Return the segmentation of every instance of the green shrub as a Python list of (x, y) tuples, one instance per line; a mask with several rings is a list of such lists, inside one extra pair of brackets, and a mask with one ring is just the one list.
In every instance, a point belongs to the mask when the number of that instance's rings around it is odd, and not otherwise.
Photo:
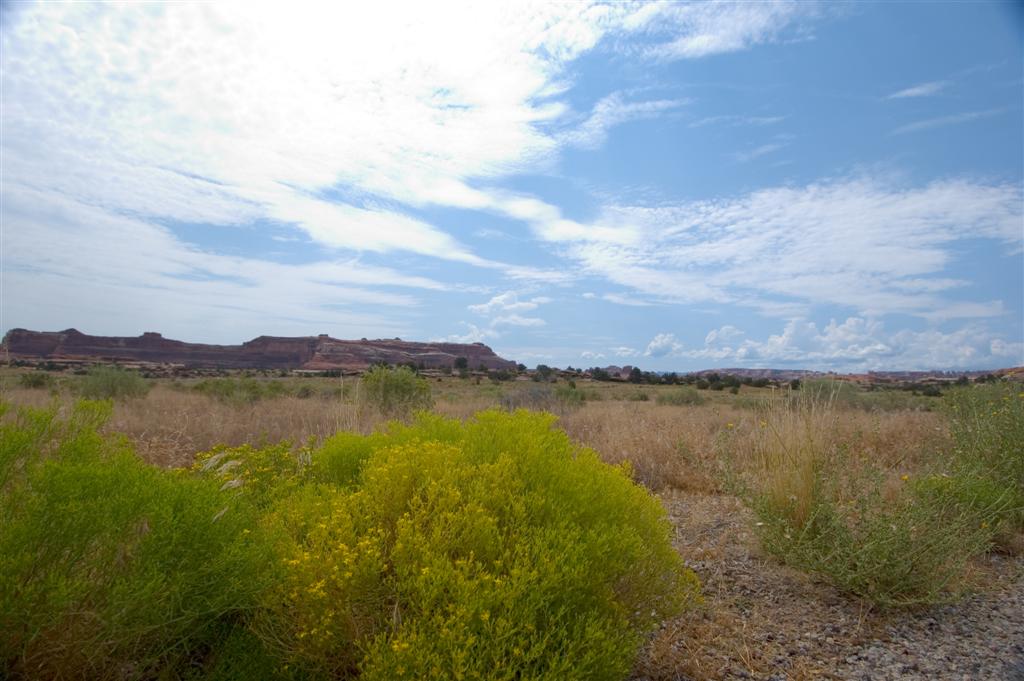
[(825, 577), (840, 588), (883, 606), (906, 606), (931, 603), (951, 598), (968, 561), (986, 550), (994, 532), (984, 513), (949, 495), (930, 492), (927, 485), (903, 482), (895, 491), (885, 489), (892, 474), (852, 455), (847, 449), (827, 444), (835, 416), (834, 403), (812, 400), (793, 403), (782, 401), (769, 406), (757, 435), (757, 468), (748, 475), (746, 493), (759, 519), (758, 530), (765, 548), (785, 562)]
[(389, 418), (406, 418), (415, 411), (429, 409), (433, 403), (428, 382), (406, 366), (393, 368), (377, 365), (362, 375), (359, 398), (362, 406), (371, 408)]
[(79, 391), (82, 397), (89, 399), (128, 399), (146, 396), (151, 385), (136, 372), (117, 367), (101, 366), (94, 366), (89, 369), (79, 384)]
[(659, 502), (630, 480), (627, 471), (601, 463), (595, 452), (573, 446), (563, 432), (552, 429), (553, 416), (522, 411), (512, 414), (486, 411), (467, 423), (422, 414), (411, 427), (393, 423), (386, 432), (363, 438), (353, 435), (336, 436), (312, 455), (311, 467), (322, 483), (303, 486), (275, 507), (270, 522), (289, 538), (282, 546), (286, 577), (268, 596), (254, 630), (293, 664), (314, 673), (340, 678), (624, 679), (643, 637), (658, 622), (697, 597), (697, 583), (670, 545), (669, 527)]
[(1024, 530), (1024, 418), (1024, 389), (1020, 385), (995, 383), (960, 387), (949, 391), (944, 401), (954, 443), (950, 472), (955, 481), (947, 484), (951, 493), (962, 502), (989, 515), (988, 522), (998, 527), (1001, 537)]
[(273, 501), (301, 483), (309, 453), (307, 448), (294, 453), (290, 442), (285, 441), (277, 444), (256, 447), (247, 444), (235, 447), (218, 446), (209, 451), (197, 454), (192, 469), (196, 472), (219, 481), (223, 489), (237, 489), (253, 503), (261, 508), (270, 505)]
[[(249, 377), (242, 377), (237, 379), (228, 378), (205, 379), (192, 386), (194, 390), (222, 402), (239, 405), (252, 404), (264, 399), (271, 399), (288, 395), (290, 391), (288, 385), (280, 381), (274, 380), (259, 380)], [(310, 390), (305, 385), (303, 389)]]
[(802, 519), (797, 519), (796, 509), (769, 496), (759, 496), (753, 506), (761, 522), (758, 528), (762, 543), (768, 551), (795, 566), (826, 577), (838, 587), (881, 606), (912, 606), (940, 602), (952, 598), (968, 560), (985, 551), (992, 537), (992, 531), (981, 515), (970, 511), (947, 496), (925, 494), (912, 486), (892, 500), (883, 498), (878, 483), (861, 483), (860, 494), (847, 504), (837, 503), (835, 494), (828, 489), (832, 483), (822, 474), (815, 482), (820, 488)]
[(0, 500), (0, 632), (0, 676), (28, 678), (173, 678), (180, 675), (250, 613), (266, 583), (267, 547), (258, 545), (255, 518), (245, 500), (228, 498), (214, 481), (195, 478), (182, 471), (163, 471), (139, 461), (123, 440), (101, 436), (96, 430), (110, 410), (109, 403), (82, 403), (66, 421), (58, 418), (56, 409), (27, 411), (4, 421), (3, 445), (7, 482)]
[(691, 406), (698, 406), (704, 404), (707, 400), (697, 390), (691, 387), (685, 387), (676, 390), (661, 392), (657, 395), (656, 402), (660, 405)]
[(18, 380), (20, 386), (24, 388), (35, 389), (49, 389), (55, 386), (56, 382), (53, 376), (47, 373), (39, 372), (33, 372), (31, 373), (23, 373), (19, 375)]
[(577, 408), (583, 405), (585, 398), (584, 393), (576, 388), (575, 384), (559, 384), (554, 389), (554, 398), (564, 410), (569, 410)]

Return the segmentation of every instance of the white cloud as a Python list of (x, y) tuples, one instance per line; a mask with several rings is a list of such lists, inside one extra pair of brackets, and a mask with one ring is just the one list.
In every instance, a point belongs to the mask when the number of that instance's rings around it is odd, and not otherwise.
[(545, 320), (537, 317), (525, 317), (515, 314), (498, 316), (493, 319), (491, 323), (493, 327), (504, 326), (533, 327), (537, 327), (546, 325)]
[(444, 342), (459, 343), (482, 343), (492, 339), (500, 338), (500, 334), (491, 328), (481, 328), (472, 324), (463, 323), (467, 328), (466, 334), (453, 334), (441, 339), (436, 339)]
[[(212, 254), (183, 243), (164, 228), (48, 194), (4, 186), (2, 195), (5, 225), (18, 224), (18, 229), (4, 229), (4, 319), (9, 323), (43, 330), (73, 326), (98, 333), (134, 335), (144, 329), (158, 330), (171, 337), (210, 342), (235, 342), (267, 332), (267, 319), (274, 319), (274, 333), (302, 335), (325, 332), (335, 335), (407, 335), (408, 327), (380, 314), (380, 307), (399, 309), (415, 307), (418, 299), (401, 289), (444, 290), (448, 286), (428, 278), (409, 275), (389, 268), (367, 265), (353, 259), (326, 260), (296, 266), (262, 259)], [(375, 313), (362, 312), (360, 306), (373, 306)]]
[(673, 352), (677, 356), (711, 362), (725, 361), (754, 366), (794, 366), (823, 370), (828, 369), (844, 371), (936, 369), (964, 369), (1024, 364), (1024, 343), (994, 337), (984, 326), (970, 325), (946, 333), (937, 329), (888, 331), (880, 320), (852, 316), (841, 323), (833, 319), (821, 329), (815, 322), (804, 319), (789, 320), (780, 333), (770, 335), (764, 340), (749, 339), (731, 347), (716, 342), (720, 339), (715, 331), (710, 332), (704, 348)]
[(626, 295), (614, 293), (609, 293), (602, 296), (602, 299), (620, 305), (636, 307), (647, 307), (655, 305), (655, 303)]
[(643, 354), (650, 357), (658, 358), (679, 353), (683, 347), (677, 340), (673, 333), (659, 333), (651, 340)]
[(635, 357), (641, 354), (639, 350), (626, 346), (619, 346), (612, 350), (613, 354), (619, 357)]
[(761, 157), (783, 149), (786, 145), (779, 143), (771, 143), (762, 145), (745, 152), (736, 152), (733, 156), (739, 163), (746, 163)]
[(1005, 109), (989, 109), (991, 110), (976, 111), (932, 118), (919, 121), (904, 125), (893, 130), (892, 134), (902, 134), (927, 130), (986, 119), (1004, 113)]
[(725, 125), (734, 127), (743, 126), (764, 126), (777, 124), (785, 120), (787, 116), (750, 116), (728, 115), (720, 115), (699, 119), (689, 124), (689, 127), (694, 128), (703, 127), (711, 125)]
[(854, 178), (796, 187), (769, 188), (734, 198), (649, 207), (609, 206), (595, 222), (601, 229), (583, 229), (587, 237), (564, 242), (565, 253), (576, 261), (582, 275), (599, 276), (632, 291), (632, 297), (646, 302), (740, 304), (773, 316), (793, 317), (807, 314), (811, 305), (839, 305), (866, 317), (900, 312), (934, 319), (973, 318), (1005, 312), (999, 300), (949, 301), (944, 292), (968, 285), (964, 281), (943, 275), (955, 259), (958, 242), (974, 239), (989, 239), (1006, 244), (1008, 255), (1021, 249), (1022, 195), (1020, 186), (981, 183), (968, 180), (945, 180), (918, 187), (903, 187), (870, 179)]
[(725, 325), (720, 328), (715, 330), (711, 330), (705, 337), (705, 345), (712, 346), (717, 344), (724, 343), (742, 336), (744, 332), (737, 328), (731, 325)]
[(584, 351), (580, 353), (581, 358), (591, 360), (603, 359), (605, 356), (603, 353), (591, 351)]
[[(418, 206), (432, 203), (469, 208), (488, 208), (494, 199), (468, 184), (529, 168), (558, 151), (559, 143), (538, 127), (565, 114), (556, 100), (563, 65), (594, 45), (627, 11), (598, 6), (534, 4), (511, 7), (490, 4), (406, 5), (397, 21), (393, 8), (368, 5), (324, 5), (302, 12), (274, 4), (225, 4), (108, 5), (38, 4), (6, 16), (3, 75), (5, 180), (117, 212), (195, 223), (238, 224), (267, 218), (293, 225), (326, 247), (383, 252), (405, 251), (502, 269), (501, 264), (482, 261), (443, 231), (396, 208), (395, 202)], [(663, 105), (651, 103), (617, 114), (611, 106), (608, 117), (639, 115)], [(507, 276), (531, 278), (529, 269), (506, 268)]]
[(686, 104), (687, 100), (680, 99), (633, 102), (624, 101), (621, 93), (616, 92), (604, 97), (596, 103), (590, 115), (580, 126), (565, 133), (562, 138), (565, 143), (587, 149), (596, 149), (604, 143), (610, 128), (629, 121), (653, 118)]
[(509, 291), (495, 296), (485, 303), (467, 306), (470, 311), (487, 317), (496, 313), (513, 313), (531, 311), (536, 309), (541, 305), (553, 302), (550, 297), (542, 296), (536, 296), (524, 301), (520, 301), (517, 292)]
[(949, 85), (949, 81), (933, 81), (924, 83), (901, 90), (891, 94), (886, 98), (890, 99), (913, 98), (931, 96), (937, 94), (943, 90)]
[(671, 33), (671, 39), (650, 49), (650, 55), (667, 60), (697, 58), (748, 49), (759, 44), (775, 42), (789, 29), (799, 32), (804, 27), (801, 20), (817, 13), (817, 4), (812, 2), (768, 1), (764, 2), (735, 2), (649, 3), (640, 11), (626, 19), (626, 26), (658, 33)]

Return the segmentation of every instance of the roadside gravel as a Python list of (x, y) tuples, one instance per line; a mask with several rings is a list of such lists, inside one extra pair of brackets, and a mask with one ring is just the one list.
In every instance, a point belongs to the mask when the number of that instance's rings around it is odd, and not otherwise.
[(941, 679), (1024, 681), (1024, 558), (993, 555), (974, 568), (984, 589), (957, 603), (914, 612), (881, 613), (763, 555), (753, 534), (751, 514), (736, 498), (671, 491), (661, 497), (676, 529), (675, 544), (688, 565), (698, 573), (704, 586), (705, 605), (667, 623), (652, 637), (633, 674), (636, 681), (744, 679), (785, 680), (823, 679), (911, 681)]

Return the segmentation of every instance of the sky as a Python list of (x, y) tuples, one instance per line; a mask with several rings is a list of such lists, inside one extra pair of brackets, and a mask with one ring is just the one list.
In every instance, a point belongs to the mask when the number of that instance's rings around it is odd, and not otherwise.
[(0, 248), (0, 327), (132, 336), (151, 330), (185, 341), (232, 344), (262, 335), (484, 342), (504, 357), (532, 366), (634, 366), (661, 372), (732, 366), (841, 370), (986, 369), (1024, 364), (1024, 13), (1015, 2), (578, 3), (4, 3), (0, 12)]

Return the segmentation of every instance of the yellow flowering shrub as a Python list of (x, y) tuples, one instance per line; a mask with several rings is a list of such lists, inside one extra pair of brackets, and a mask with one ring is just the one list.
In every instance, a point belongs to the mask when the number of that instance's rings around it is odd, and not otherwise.
[[(628, 471), (602, 463), (592, 451), (572, 445), (547, 414), (485, 412), (466, 424), (425, 414), (410, 426), (393, 424), (387, 432), (364, 439), (373, 445), (368, 453), (349, 435), (311, 454), (313, 471), (344, 471), (337, 483), (309, 483), (276, 504), (267, 521), (281, 537), (284, 580), (268, 594), (255, 631), (294, 665), (327, 677), (492, 679), (515, 678), (585, 679), (624, 678), (642, 639), (655, 624), (698, 598), (699, 583), (670, 546), (669, 528), (660, 504), (629, 478)], [(341, 451), (355, 452), (343, 467), (332, 467)]]

